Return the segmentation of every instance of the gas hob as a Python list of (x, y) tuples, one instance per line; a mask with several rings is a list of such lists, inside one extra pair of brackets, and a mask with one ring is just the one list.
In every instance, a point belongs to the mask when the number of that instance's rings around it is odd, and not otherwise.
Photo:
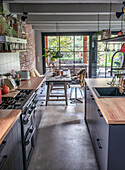
[(20, 90), (20, 91), (15, 98), (2, 98), (2, 104), (0, 104), (0, 109), (23, 109), (25, 104), (29, 99), (30, 101), (30, 99), (32, 96), (34, 92), (34, 90)]

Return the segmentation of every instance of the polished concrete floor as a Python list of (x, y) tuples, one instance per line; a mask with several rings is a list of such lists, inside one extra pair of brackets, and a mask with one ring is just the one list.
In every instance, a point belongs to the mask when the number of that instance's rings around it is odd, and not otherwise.
[(40, 124), (37, 142), (30, 162), (29, 169), (30, 170), (98, 170), (98, 169), (94, 153), (88, 131), (84, 121), (84, 103), (78, 103), (72, 102), (68, 99), (68, 107), (67, 105), (66, 107), (64, 102), (50, 102), (49, 101), (48, 106), (40, 106), (41, 108), (43, 113), (43, 117)]

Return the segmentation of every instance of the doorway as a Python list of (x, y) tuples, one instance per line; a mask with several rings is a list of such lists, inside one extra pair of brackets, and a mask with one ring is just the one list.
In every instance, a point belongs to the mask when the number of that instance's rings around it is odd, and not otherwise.
[[(49, 35), (49, 34), (43, 36), (44, 45), (43, 54), (45, 54), (45, 52), (49, 50), (58, 51), (63, 55), (63, 57), (59, 59), (55, 59), (53, 63), (57, 66), (55, 67), (59, 67), (62, 69), (70, 69), (71, 74), (76, 74), (79, 69), (82, 68), (86, 68), (88, 73), (89, 61), (89, 50), (90, 52), (89, 43), (89, 35), (81, 35), (83, 34), (75, 35), (61, 35), (63, 34), (57, 35)], [(51, 57), (49, 56), (43, 59), (45, 60), (44, 64), (45, 70), (49, 70), (51, 68), (52, 64)]]

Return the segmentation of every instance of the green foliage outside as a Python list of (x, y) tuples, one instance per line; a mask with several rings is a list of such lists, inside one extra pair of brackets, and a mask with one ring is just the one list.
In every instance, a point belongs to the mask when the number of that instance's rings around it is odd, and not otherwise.
[[(111, 65), (111, 61), (113, 54), (117, 51), (121, 49), (121, 44), (116, 42), (117, 43), (107, 43), (107, 44), (103, 42), (98, 42), (97, 53), (97, 65), (103, 67), (105, 67), (105, 64), (110, 67)], [(118, 67), (120, 66), (120, 61), (122, 56), (121, 56), (122, 54), (121, 53), (117, 53), (114, 58), (114, 61), (113, 66)], [(106, 60), (107, 58), (107, 62)]]
[[(83, 36), (60, 36), (60, 39), (59, 38), (59, 36), (48, 36), (48, 50), (46, 49), (46, 50), (46, 54), (43, 56), (49, 56), (50, 60), (51, 60), (52, 56), (51, 58), (52, 54), (51, 56), (50, 50), (51, 51), (56, 52), (60, 50), (61, 54), (63, 54), (63, 58), (59, 59), (63, 61), (68, 61), (68, 60), (73, 62), (74, 59), (80, 63), (82, 63), (83, 55), (83, 46), (87, 45), (87, 47), (88, 51), (89, 51), (89, 38), (88, 36), (87, 44), (83, 44)], [(88, 57), (89, 59), (89, 52), (88, 53), (87, 51)], [(59, 42), (60, 40), (60, 45), (59, 47)], [(49, 51), (48, 53), (47, 51), (48, 51)]]

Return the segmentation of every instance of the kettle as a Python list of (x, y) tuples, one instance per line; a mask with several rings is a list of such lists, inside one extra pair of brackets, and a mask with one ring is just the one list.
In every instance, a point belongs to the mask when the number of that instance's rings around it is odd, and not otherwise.
[(9, 93), (9, 87), (5, 85), (3, 86), (2, 87), (2, 94), (6, 94)]

